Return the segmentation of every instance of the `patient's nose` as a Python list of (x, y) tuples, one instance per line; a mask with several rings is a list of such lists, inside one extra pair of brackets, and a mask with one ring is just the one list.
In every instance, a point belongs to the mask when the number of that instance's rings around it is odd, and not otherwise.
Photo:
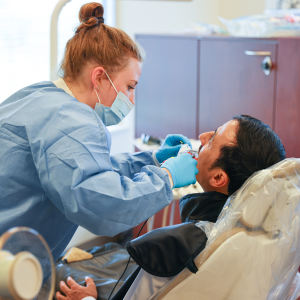
[(212, 136), (213, 136), (214, 132), (205, 132), (207, 133), (203, 133), (199, 136), (200, 142), (201, 140), (202, 147), (206, 145)]

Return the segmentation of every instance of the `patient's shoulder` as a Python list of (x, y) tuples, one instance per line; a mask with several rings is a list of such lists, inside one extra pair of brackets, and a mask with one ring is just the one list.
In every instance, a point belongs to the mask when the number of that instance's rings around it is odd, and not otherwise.
[(205, 193), (190, 194), (185, 196), (179, 201), (181, 221), (183, 222), (196, 221), (207, 221), (215, 223), (227, 200), (228, 196), (224, 194), (216, 192), (203, 192)]

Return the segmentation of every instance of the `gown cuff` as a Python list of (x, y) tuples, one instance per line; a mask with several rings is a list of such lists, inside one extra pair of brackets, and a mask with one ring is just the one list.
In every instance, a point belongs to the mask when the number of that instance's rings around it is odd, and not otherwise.
[[(155, 149), (152, 153), (152, 155), (154, 162), (158, 168), (159, 167), (162, 165), (158, 162), (158, 161), (156, 157), (156, 151)], [(169, 177), (169, 178), (171, 189), (173, 189), (174, 184), (172, 178)]]
[(156, 157), (156, 153), (155, 155), (156, 151), (155, 149), (152, 153), (152, 156), (156, 166), (159, 167), (160, 167), (161, 164), (159, 162)]

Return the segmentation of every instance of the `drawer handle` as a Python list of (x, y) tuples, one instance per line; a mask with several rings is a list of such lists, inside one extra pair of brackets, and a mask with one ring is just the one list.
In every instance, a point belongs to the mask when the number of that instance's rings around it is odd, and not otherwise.
[(250, 51), (246, 50), (245, 53), (246, 55), (255, 56), (270, 56), (272, 53), (269, 51)]
[(246, 50), (245, 53), (246, 55), (255, 56), (265, 56), (265, 57), (261, 65), (261, 67), (265, 75), (270, 75), (273, 65), (270, 57), (272, 53), (269, 51), (252, 51)]

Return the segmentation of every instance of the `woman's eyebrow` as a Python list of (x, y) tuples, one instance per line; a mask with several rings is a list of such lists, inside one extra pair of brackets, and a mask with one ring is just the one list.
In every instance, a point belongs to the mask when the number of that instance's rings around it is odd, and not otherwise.
[(138, 84), (138, 81), (134, 80), (129, 80), (135, 83), (133, 84), (136, 85)]

